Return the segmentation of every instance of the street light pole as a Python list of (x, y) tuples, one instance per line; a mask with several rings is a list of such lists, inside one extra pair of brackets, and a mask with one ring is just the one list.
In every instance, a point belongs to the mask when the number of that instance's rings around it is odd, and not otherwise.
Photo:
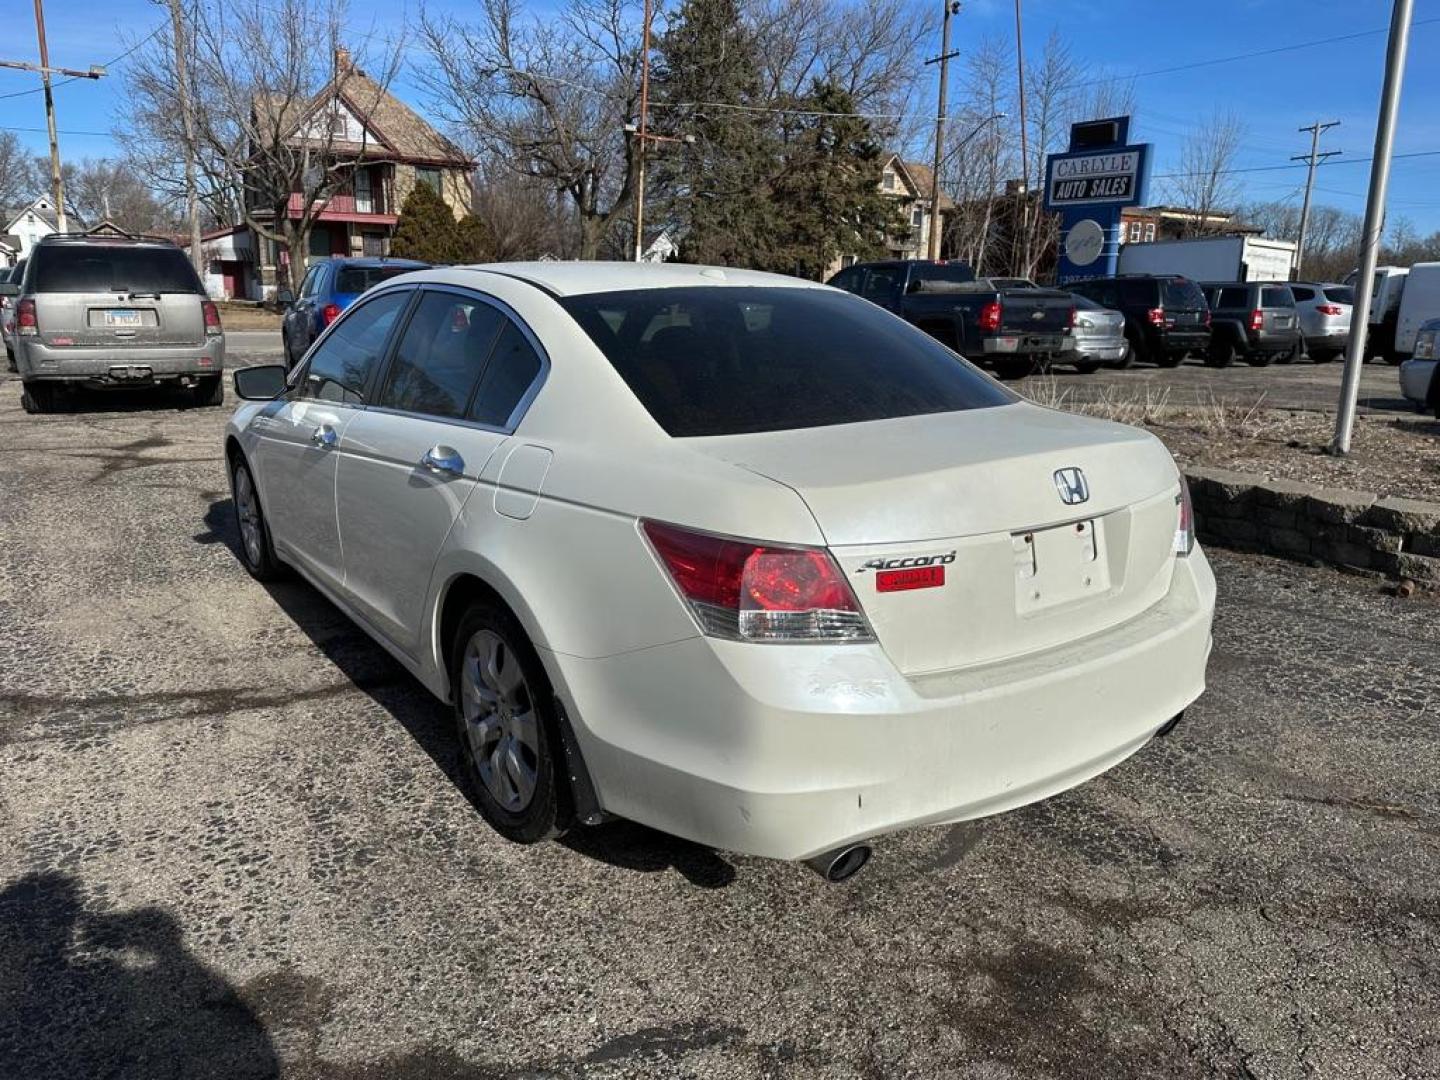
[(948, 104), (948, 62), (955, 54), (950, 49), (950, 28), (952, 15), (959, 13), (960, 5), (959, 0), (942, 0), (943, 8), (942, 33), (942, 46), (940, 56), (926, 61), (926, 65), (938, 62), (940, 66), (933, 166), (931, 181), (932, 187), (930, 203), (930, 226), (927, 249), (929, 259), (933, 261), (940, 258), (941, 236), (940, 198), (941, 194), (940, 175), (942, 165), (945, 121)]
[(1312, 145), (1309, 155), (1293, 155), (1291, 160), (1304, 161), (1308, 162), (1308, 169), (1299, 228), (1295, 266), (1295, 275), (1297, 280), (1303, 264), (1315, 169), (1319, 161), (1343, 153), (1338, 150), (1326, 152), (1322, 154), (1318, 152), (1318, 139), (1322, 132), (1339, 125), (1340, 121), (1326, 122), (1317, 122), (1307, 127), (1303, 127), (1297, 130), (1312, 133)]
[(1343, 456), (1349, 453), (1373, 296), (1373, 281), (1383, 227), (1392, 151), (1414, 0), (1394, 0), (1380, 110), (1377, 126), (1355, 299), (1334, 439), (1329, 449), (1333, 455)]
[(637, 176), (634, 243), (634, 262), (643, 262), (643, 228), (646, 160), (648, 137), (647, 131), (652, 9), (652, 0), (645, 0), (643, 12), (642, 55), (642, 70), (637, 139)]
[(49, 140), (52, 191), (54, 196), (58, 231), (64, 233), (68, 231), (68, 226), (53, 98), (42, 0), (34, 0), (34, 5), (44, 100)]

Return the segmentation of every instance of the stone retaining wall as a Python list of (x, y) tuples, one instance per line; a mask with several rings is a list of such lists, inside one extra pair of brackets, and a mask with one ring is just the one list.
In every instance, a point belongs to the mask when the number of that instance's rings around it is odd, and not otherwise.
[(1268, 480), (1224, 469), (1193, 467), (1185, 470), (1191, 489), (1200, 541), (1226, 547), (1410, 579), (1429, 588), (1440, 588), (1440, 503), (1391, 497), (1382, 499), (1371, 493), (1326, 488), (1289, 480)]

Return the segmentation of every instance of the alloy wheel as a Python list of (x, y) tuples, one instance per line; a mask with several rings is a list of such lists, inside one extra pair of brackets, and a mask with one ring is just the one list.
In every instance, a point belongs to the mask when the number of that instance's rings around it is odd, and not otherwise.
[(489, 629), (477, 631), (466, 644), (460, 677), (461, 703), (465, 732), (474, 766), (489, 795), (506, 811), (520, 814), (531, 802), (535, 793), (539, 764), (539, 717), (518, 656), (502, 637)]
[(247, 468), (241, 466), (235, 471), (235, 499), (241, 537), (247, 560), (252, 567), (260, 566), (262, 557), (263, 545), (259, 508), (252, 480)]

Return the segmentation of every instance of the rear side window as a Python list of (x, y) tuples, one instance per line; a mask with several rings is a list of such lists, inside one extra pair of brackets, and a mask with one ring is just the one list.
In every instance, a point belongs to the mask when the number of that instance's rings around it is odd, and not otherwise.
[(1294, 307), (1294, 299), (1293, 295), (1288, 287), (1266, 287), (1261, 290), (1261, 306), (1267, 308)]
[(1332, 303), (1354, 305), (1354, 289), (1350, 286), (1330, 286), (1323, 289), (1324, 297)]
[(1199, 286), (1193, 281), (1182, 279), (1166, 280), (1163, 285), (1163, 307), (1174, 310), (1198, 310), (1206, 307), (1205, 297)]
[(381, 355), (396, 320), (410, 299), (412, 291), (402, 289), (380, 296), (349, 311), (312, 353), (298, 392), (302, 397), (347, 404), (363, 404), (365, 387)]
[(1245, 287), (1227, 287), (1219, 290), (1219, 298), (1216, 306), (1223, 309), (1242, 309), (1250, 307), (1250, 290)]
[[(798, 288), (688, 287), (617, 292), (565, 298), (560, 302), (588, 334), (657, 423), (674, 437), (716, 436), (836, 425), (1004, 405), (1017, 398), (921, 331), (873, 306), (833, 291)], [(661, 310), (686, 314), (644, 342), (641, 336)]]
[(360, 293), (381, 282), (405, 273), (410, 273), (419, 267), (343, 267), (338, 272), (334, 291), (341, 294)]
[(505, 427), (514, 411), (544, 366), (539, 355), (525, 336), (514, 323), (507, 319), (483, 376), (468, 418), (477, 422), (497, 427)]
[(179, 249), (93, 244), (40, 245), (34, 254), (34, 282), (31, 291), (41, 293), (126, 292), (151, 293), (199, 293), (204, 292), (191, 264)]
[(452, 293), (426, 291), (401, 338), (377, 402), (379, 406), (444, 418), (457, 419), (464, 416), (472, 392), (504, 318), (497, 309)]

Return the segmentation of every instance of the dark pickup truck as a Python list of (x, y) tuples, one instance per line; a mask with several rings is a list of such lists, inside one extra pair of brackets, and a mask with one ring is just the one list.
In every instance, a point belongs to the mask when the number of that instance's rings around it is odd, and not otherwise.
[(977, 278), (969, 266), (959, 262), (914, 261), (867, 262), (843, 269), (829, 280), (828, 284), (862, 296), (900, 316), (973, 361), (990, 363), (1001, 379), (1021, 378), (1072, 349), (1070, 334), (1075, 302), (1067, 292), (1030, 287), (1003, 287), (1008, 283)]

